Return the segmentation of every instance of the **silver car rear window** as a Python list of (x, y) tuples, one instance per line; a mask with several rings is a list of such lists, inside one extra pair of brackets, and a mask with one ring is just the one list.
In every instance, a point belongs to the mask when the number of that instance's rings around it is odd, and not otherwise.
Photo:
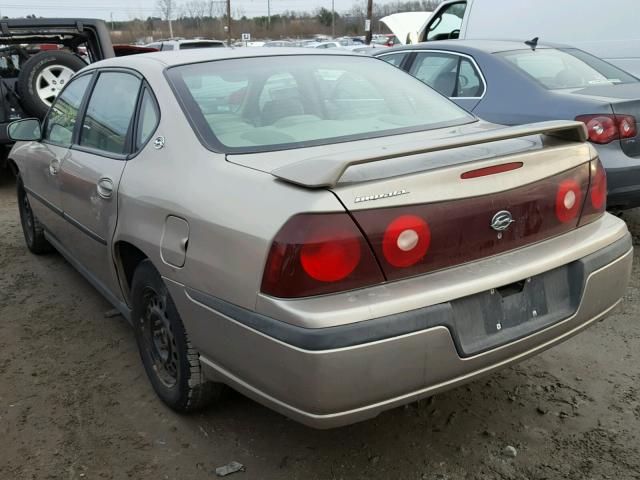
[(173, 67), (168, 70), (168, 77), (186, 113), (200, 137), (211, 149), (228, 153), (257, 152), (326, 144), (444, 127), (477, 121), (470, 114), (409, 75), (383, 61), (368, 57), (332, 55), (287, 55), (214, 61)]

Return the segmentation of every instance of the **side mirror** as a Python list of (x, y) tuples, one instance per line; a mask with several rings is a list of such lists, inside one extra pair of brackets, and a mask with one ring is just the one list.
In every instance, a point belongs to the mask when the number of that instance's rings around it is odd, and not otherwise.
[(34, 118), (28, 118), (15, 121), (9, 124), (7, 128), (8, 135), (11, 140), (18, 141), (37, 141), (41, 140), (42, 135), (40, 121)]

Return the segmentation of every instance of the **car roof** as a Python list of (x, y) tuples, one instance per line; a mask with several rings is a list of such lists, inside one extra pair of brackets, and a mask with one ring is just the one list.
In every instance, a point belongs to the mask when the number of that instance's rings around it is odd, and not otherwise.
[(242, 47), (238, 48), (230, 47), (222, 49), (199, 49), (177, 50), (148, 53), (124, 57), (119, 57), (97, 62), (91, 65), (97, 67), (126, 67), (135, 68), (137, 63), (153, 59), (166, 67), (217, 60), (235, 59), (256, 57), (310, 55), (349, 55), (362, 58), (366, 57), (357, 53), (352, 53), (348, 50), (342, 49), (326, 49), (318, 50), (307, 48), (286, 47), (278, 48), (276, 52), (272, 49), (263, 49)]
[[(523, 42), (525, 41), (507, 40), (446, 40), (425, 42), (397, 47), (387, 51), (395, 51), (421, 49), (440, 50), (452, 50), (464, 53), (475, 53), (479, 52), (488, 53), (496, 53), (517, 50), (525, 50), (531, 48)], [(536, 48), (540, 49), (551, 48), (567, 48), (568, 45), (539, 42)]]

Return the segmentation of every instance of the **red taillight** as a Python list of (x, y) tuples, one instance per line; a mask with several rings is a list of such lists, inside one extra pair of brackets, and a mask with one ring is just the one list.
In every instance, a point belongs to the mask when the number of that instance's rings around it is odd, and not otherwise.
[(586, 125), (590, 141), (599, 144), (606, 144), (618, 138), (618, 128), (615, 119), (612, 115), (584, 115), (576, 117), (576, 121), (582, 121)]
[(390, 222), (384, 233), (382, 245), (383, 253), (386, 260), (392, 265), (396, 267), (407, 267), (413, 265), (424, 257), (429, 247), (431, 240), (431, 233), (427, 222), (423, 219), (414, 215), (402, 215)]
[(557, 218), (563, 223), (571, 222), (576, 218), (582, 206), (582, 193), (580, 185), (574, 179), (570, 179), (562, 182), (559, 187), (556, 196), (555, 210)]
[(599, 160), (595, 160), (594, 163), (594, 168), (595, 172), (592, 172), (592, 177), (590, 191), (591, 204), (595, 210), (604, 210), (605, 201), (606, 201), (607, 190), (606, 173)]
[(337, 292), (361, 287), (383, 282), (384, 278), (366, 241), (352, 219), (345, 213), (333, 213), (331, 214), (302, 214), (292, 217), (277, 234), (270, 249), (263, 276), (261, 291), (267, 294), (279, 297), (290, 298)]
[(342, 232), (332, 231), (332, 229), (323, 229), (314, 238), (313, 234), (308, 238), (307, 243), (302, 246), (300, 252), (300, 261), (305, 272), (314, 279), (323, 282), (335, 282), (345, 278), (355, 270), (361, 258), (361, 244), (360, 240)]
[[(352, 212), (353, 217), (367, 237), (387, 280), (392, 281), (443, 269), (495, 255), (563, 234), (577, 227), (589, 187), (590, 163), (585, 163), (553, 176), (512, 189), (485, 195), (425, 204), (358, 210)], [(496, 215), (506, 210), (513, 221), (504, 230), (494, 225)]]
[(584, 225), (593, 221), (600, 217), (606, 210), (607, 183), (605, 170), (598, 157), (590, 162), (590, 185), (588, 195), (589, 201), (585, 202), (585, 206), (581, 218), (580, 225)]
[(622, 116), (616, 115), (619, 133), (621, 138), (634, 138), (637, 134), (637, 129), (635, 117), (626, 115)]
[(634, 138), (637, 134), (637, 129), (635, 117), (627, 115), (611, 115), (604, 114), (600, 115), (583, 115), (576, 117), (576, 120), (585, 123), (587, 128), (590, 142), (599, 144), (606, 144), (617, 139)]

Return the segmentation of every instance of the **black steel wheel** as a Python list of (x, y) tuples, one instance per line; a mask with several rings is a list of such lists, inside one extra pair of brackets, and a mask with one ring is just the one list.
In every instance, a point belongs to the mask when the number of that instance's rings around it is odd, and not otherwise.
[(166, 303), (153, 288), (147, 286), (143, 293), (144, 313), (140, 323), (141, 332), (146, 355), (151, 359), (155, 373), (164, 386), (170, 388), (177, 384), (180, 360), (175, 338), (169, 320), (169, 315), (166, 308)]
[(160, 275), (149, 260), (143, 260), (136, 269), (133, 276), (131, 293), (133, 305), (132, 321), (139, 350), (147, 375), (156, 393), (164, 403), (176, 411), (187, 412), (205, 408), (218, 398), (222, 390), (222, 385), (205, 379), (200, 362), (198, 353), (193, 347), (174, 303)]

